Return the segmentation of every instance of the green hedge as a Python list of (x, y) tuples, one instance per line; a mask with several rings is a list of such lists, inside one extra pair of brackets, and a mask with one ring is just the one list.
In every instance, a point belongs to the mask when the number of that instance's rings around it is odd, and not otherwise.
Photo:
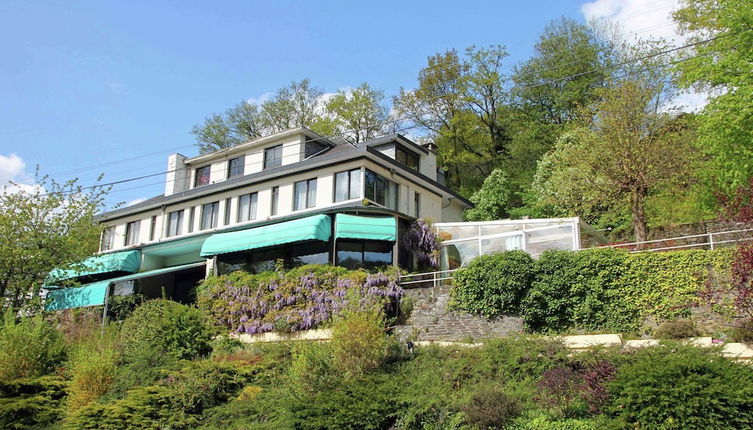
[(519, 312), (530, 329), (537, 331), (562, 331), (574, 328), (592, 331), (608, 330), (621, 331), (638, 331), (647, 318), (662, 321), (689, 316), (691, 307), (699, 302), (699, 293), (705, 288), (708, 281), (723, 282), (728, 279), (733, 253), (733, 249), (708, 250), (691, 250), (655, 253), (650, 252), (630, 254), (625, 251), (605, 248), (579, 251), (547, 250), (533, 265), (523, 258), (519, 250), (478, 257), (466, 268), (461, 269), (454, 274), (452, 296), (454, 306), (472, 313), (490, 317), (506, 314), (516, 310), (516, 301), (520, 300)]

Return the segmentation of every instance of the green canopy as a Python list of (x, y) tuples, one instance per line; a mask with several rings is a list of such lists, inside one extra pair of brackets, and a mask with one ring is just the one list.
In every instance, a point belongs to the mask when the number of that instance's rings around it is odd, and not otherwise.
[(395, 217), (360, 216), (344, 214), (337, 214), (335, 220), (335, 239), (358, 239), (388, 241), (395, 241), (397, 236), (397, 223)]
[(331, 218), (326, 215), (316, 215), (308, 217), (244, 230), (215, 234), (206, 239), (202, 247), (200, 255), (204, 257), (227, 253), (261, 248), (270, 246), (297, 242), (310, 240), (329, 241), (331, 234)]
[(84, 276), (114, 272), (128, 272), (132, 273), (137, 272), (140, 268), (141, 258), (141, 254), (139, 250), (131, 250), (90, 257), (78, 264), (74, 265), (67, 269), (59, 268), (53, 269), (48, 276), (48, 281), (52, 283), (60, 281)]
[(103, 305), (105, 301), (107, 289), (111, 284), (161, 275), (182, 270), (204, 266), (206, 261), (152, 270), (95, 282), (78, 287), (57, 288), (59, 287), (48, 287), (47, 301), (45, 305), (45, 310), (50, 311), (63, 310), (73, 308)]

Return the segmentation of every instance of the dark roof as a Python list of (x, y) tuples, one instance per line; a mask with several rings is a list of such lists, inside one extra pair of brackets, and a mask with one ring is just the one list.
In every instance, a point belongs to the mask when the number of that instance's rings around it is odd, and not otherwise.
[(421, 152), (425, 154), (429, 154), (429, 151), (425, 148), (417, 144), (403, 135), (398, 133), (387, 135), (377, 138), (368, 140), (363, 143), (366, 146), (377, 146), (383, 144), (390, 143), (396, 141), (400, 143), (410, 147), (415, 150)]

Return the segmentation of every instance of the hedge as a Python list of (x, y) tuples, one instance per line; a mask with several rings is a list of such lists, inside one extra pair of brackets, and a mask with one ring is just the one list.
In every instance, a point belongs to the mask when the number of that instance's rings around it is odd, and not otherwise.
[(533, 264), (529, 263), (516, 251), (480, 256), (454, 274), (451, 294), (454, 307), (490, 318), (512, 313), (520, 313), (529, 329), (536, 331), (562, 331), (570, 329), (628, 331), (638, 330), (648, 318), (663, 321), (690, 316), (691, 307), (700, 303), (700, 294), (706, 287), (707, 282), (725, 283), (728, 279), (734, 249), (706, 250), (690, 250), (655, 253), (650, 252), (630, 254), (623, 250), (602, 248), (579, 251), (551, 250), (546, 252)]

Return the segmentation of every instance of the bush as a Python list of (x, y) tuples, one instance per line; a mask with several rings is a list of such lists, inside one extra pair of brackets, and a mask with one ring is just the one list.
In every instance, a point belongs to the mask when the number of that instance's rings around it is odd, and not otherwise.
[(168, 355), (178, 359), (190, 359), (205, 355), (211, 350), (210, 345), (212, 332), (203, 313), (196, 309), (170, 300), (160, 299), (146, 302), (135, 310), (122, 324), (121, 335), (124, 358), (126, 362), (131, 361), (145, 350), (156, 348), (160, 353)]
[(304, 343), (296, 348), (293, 353), (293, 357), (289, 372), (289, 382), (292, 389), (298, 393), (312, 393), (330, 386), (330, 384), (335, 382), (333, 367), (333, 354), (331, 345), (328, 343)]
[(108, 321), (122, 321), (132, 314), (133, 311), (139, 306), (144, 303), (145, 299), (143, 295), (139, 294), (130, 294), (132, 295), (118, 296), (113, 296), (108, 299), (107, 314)]
[(192, 428), (198, 425), (205, 410), (227, 402), (234, 397), (247, 381), (245, 376), (238, 367), (228, 363), (219, 363), (206, 360), (188, 364), (185, 368), (171, 372), (157, 384), (133, 389), (122, 399), (108, 402), (94, 403), (79, 410), (65, 422), (65, 428), (110, 430), (167, 428), (176, 429)]
[(14, 379), (40, 376), (51, 371), (65, 359), (65, 345), (62, 335), (40, 316), (21, 318), (18, 322), (11, 312), (7, 311), (4, 316), (3, 323), (0, 327), (0, 381), (8, 381)]
[(40, 429), (49, 426), (51, 427), (63, 418), (63, 410), (62, 403), (66, 393), (66, 384), (61, 378), (54, 376), (45, 376), (37, 378), (18, 379), (8, 382), (0, 382), (0, 428), (11, 430)]
[(753, 319), (748, 318), (743, 321), (735, 326), (732, 330), (730, 334), (730, 339), (735, 342), (753, 343)]
[(385, 330), (384, 318), (381, 309), (375, 306), (370, 306), (365, 309), (348, 309), (336, 318), (332, 328), (332, 337), (331, 344), (333, 360), (333, 367), (347, 377), (360, 376), (372, 369), (378, 368), (387, 357), (389, 342)]
[(747, 366), (730, 361), (714, 352), (690, 346), (665, 345), (660, 347), (642, 349), (636, 352), (632, 362), (620, 368), (615, 379), (608, 385), (612, 398), (608, 412), (633, 427), (651, 429), (740, 429), (753, 427), (753, 370)]
[(534, 274), (534, 261), (530, 255), (523, 251), (508, 251), (499, 253), (480, 256), (471, 261), (467, 267), (459, 269), (453, 276), (452, 300), (455, 306), (470, 313), (483, 315), (488, 318), (499, 316), (505, 314), (517, 314), (520, 309), (520, 303), (530, 287)]
[(97, 400), (109, 390), (116, 376), (118, 370), (119, 356), (117, 338), (113, 332), (102, 334), (96, 334), (88, 342), (84, 342), (77, 346), (71, 354), (68, 364), (68, 370), (70, 374), (69, 395), (67, 402), (69, 413), (89, 404)]
[(510, 396), (498, 387), (492, 386), (487, 386), (479, 389), (473, 393), (468, 401), (461, 408), (465, 415), (467, 423), (478, 425), (481, 429), (496, 428), (503, 429), (508, 428), (513, 419), (519, 415), (522, 410), (520, 403), (514, 398)]
[(565, 417), (572, 416), (577, 404), (579, 400), (579, 386), (581, 383), (581, 377), (573, 369), (568, 366), (564, 366), (551, 369), (544, 372), (537, 385), (537, 399), (548, 409), (554, 412), (557, 417)]
[(678, 320), (668, 321), (663, 323), (657, 327), (654, 334), (659, 339), (681, 339), (695, 337), (700, 335), (700, 332), (693, 321), (688, 319), (676, 319)]

